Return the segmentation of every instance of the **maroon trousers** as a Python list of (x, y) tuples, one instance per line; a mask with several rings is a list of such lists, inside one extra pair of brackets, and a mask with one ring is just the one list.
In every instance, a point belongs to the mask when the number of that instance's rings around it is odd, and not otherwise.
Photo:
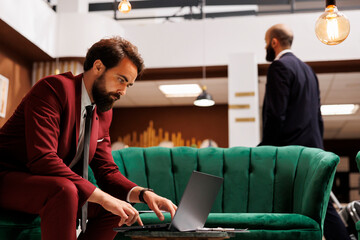
[[(43, 240), (76, 240), (76, 227), (80, 206), (78, 206), (78, 194), (76, 186), (70, 180), (60, 177), (31, 175), (23, 172), (0, 172), (0, 208), (19, 211), (34, 214), (39, 214), (41, 218), (41, 232)], [(81, 233), (78, 239), (107, 239), (113, 239), (117, 233), (112, 230), (119, 223), (120, 218), (110, 213), (97, 204), (89, 203), (88, 208), (88, 219), (87, 228), (85, 234)]]

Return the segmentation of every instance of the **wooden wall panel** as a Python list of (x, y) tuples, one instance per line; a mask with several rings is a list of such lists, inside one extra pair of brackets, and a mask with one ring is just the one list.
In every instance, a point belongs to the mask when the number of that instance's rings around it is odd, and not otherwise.
[(31, 88), (31, 63), (22, 59), (21, 55), (17, 54), (14, 52), (8, 49), (5, 45), (1, 44), (0, 47), (0, 74), (4, 76), (9, 79), (9, 87), (7, 105), (5, 118), (0, 118), (0, 127), (2, 127), (7, 120), (11, 116), (22, 99)]
[(228, 147), (228, 105), (217, 105), (207, 108), (201, 108), (193, 106), (165, 107), (131, 108), (114, 108), (114, 112), (112, 124), (110, 132), (112, 142), (116, 141), (119, 136), (124, 136), (127, 134), (132, 134), (133, 131), (137, 131), (138, 135), (147, 129), (150, 120), (153, 120), (154, 124), (154, 129), (162, 128), (165, 131), (169, 131), (169, 133), (176, 133), (180, 131), (183, 139), (190, 139), (193, 137), (200, 140), (211, 139), (217, 143), (219, 147)]

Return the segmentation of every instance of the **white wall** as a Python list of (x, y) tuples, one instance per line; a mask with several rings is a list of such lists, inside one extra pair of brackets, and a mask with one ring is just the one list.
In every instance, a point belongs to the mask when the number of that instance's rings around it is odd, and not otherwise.
[[(314, 32), (315, 21), (321, 13), (310, 13), (263, 16), (248, 16), (244, 17), (187, 21), (179, 23), (172, 23), (141, 25), (126, 24), (98, 14), (83, 13), (84, 11), (55, 13), (43, 0), (0, 0), (0, 18), (52, 57), (83, 57), (90, 46), (95, 42), (104, 37), (109, 37), (113, 35), (121, 35), (130, 40), (138, 46), (148, 68), (210, 65), (227, 65), (229, 61), (229, 55), (240, 52), (253, 52), (257, 57), (258, 63), (264, 63), (265, 51), (264, 35), (267, 28), (276, 23), (287, 23), (294, 31), (295, 37), (293, 48), (296, 55), (306, 61), (318, 61), (352, 59), (359, 59), (360, 53), (360, 10), (344, 11), (350, 20), (351, 30), (349, 37), (344, 42), (337, 46), (326, 46), (317, 39)], [(74, 0), (81, 4), (83, 4), (83, 0)], [(69, 5), (73, 2), (69, 0)]]
[(196, 66), (205, 64), (208, 65), (227, 65), (229, 61), (229, 55), (239, 52), (254, 52), (259, 63), (265, 63), (265, 43), (264, 36), (267, 29), (271, 26), (278, 23), (286, 23), (293, 29), (295, 37), (293, 45), (293, 49), (296, 55), (305, 61), (319, 61), (353, 59), (359, 59), (360, 55), (360, 10), (352, 11), (344, 11), (345, 15), (349, 18), (351, 26), (351, 31), (349, 37), (342, 44), (335, 46), (327, 46), (320, 42), (316, 37), (314, 29), (316, 19), (322, 13), (304, 13), (263, 16), (250, 16), (234, 18), (212, 19), (208, 19), (204, 22), (198, 21), (190, 21), (179, 23), (167, 23), (155, 25), (128, 26), (124, 26), (126, 37), (136, 44), (139, 48), (145, 60), (146, 66), (150, 68), (159, 67)]
[(45, 52), (51, 56), (55, 56), (56, 52), (56, 45), (57, 41), (56, 37), (57, 29), (57, 20), (56, 13), (42, 0), (0, 0), (0, 18), (9, 25)]
[(59, 6), (64, 6), (56, 13), (42, 0), (0, 0), (0, 18), (9, 25), (45, 52), (52, 57), (84, 57), (89, 47), (94, 43), (104, 37), (110, 37), (114, 35), (125, 35), (123, 29), (119, 23), (112, 19), (98, 14), (89, 14), (83, 10), (84, 0), (70, 0)]
[(56, 47), (58, 57), (84, 57), (88, 49), (94, 43), (98, 41), (102, 38), (110, 37), (114, 35), (124, 35), (124, 31), (119, 23), (112, 19), (99, 14), (92, 14), (88, 13), (88, 0), (59, 0), (57, 6), (58, 28), (58, 44)]
[(91, 46), (94, 43), (98, 41), (102, 38), (110, 37), (116, 35), (125, 35), (124, 31), (120, 25), (114, 20), (97, 14), (79, 13), (59, 13), (58, 15), (59, 27), (58, 38), (59, 42), (58, 46), (58, 57), (85, 57), (87, 51)]

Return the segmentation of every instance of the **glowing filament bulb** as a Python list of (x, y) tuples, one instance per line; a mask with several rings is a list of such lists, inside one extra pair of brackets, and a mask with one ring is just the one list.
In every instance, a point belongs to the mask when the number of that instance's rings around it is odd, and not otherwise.
[(315, 26), (315, 31), (316, 35), (321, 42), (328, 45), (336, 45), (344, 41), (348, 36), (350, 32), (350, 25), (349, 21), (344, 14), (338, 11), (337, 7), (335, 5), (335, 0), (326, 0), (329, 2), (331, 1), (331, 4), (327, 4), (325, 11), (317, 20)]
[(129, 1), (127, 0), (123, 0), (119, 3), (118, 8), (118, 10), (123, 13), (127, 13), (131, 11), (131, 5)]
[(331, 19), (326, 19), (327, 25), (327, 34), (329, 39), (333, 41), (338, 38), (339, 38), (339, 35), (338, 22), (336, 18), (329, 18)]

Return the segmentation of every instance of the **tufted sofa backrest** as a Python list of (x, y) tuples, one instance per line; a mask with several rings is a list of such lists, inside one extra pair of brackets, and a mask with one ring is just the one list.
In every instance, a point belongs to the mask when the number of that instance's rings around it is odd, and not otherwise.
[[(324, 191), (329, 196), (336, 166), (339, 160), (335, 154), (318, 149), (295, 146), (279, 147), (264, 146), (252, 148), (244, 147), (222, 148), (207, 148), (199, 149), (187, 147), (164, 148), (160, 147), (142, 148), (129, 148), (113, 151), (113, 156), (121, 172), (128, 178), (139, 185), (145, 187), (153, 188), (155, 192), (172, 200), (175, 204), (179, 203), (183, 192), (193, 170), (199, 171), (223, 177), (224, 179), (223, 185), (213, 206), (212, 212), (239, 213), (299, 213), (304, 214), (318, 221), (325, 212), (326, 207), (323, 203)], [(137, 209), (142, 209), (147, 206), (139, 205)]]

